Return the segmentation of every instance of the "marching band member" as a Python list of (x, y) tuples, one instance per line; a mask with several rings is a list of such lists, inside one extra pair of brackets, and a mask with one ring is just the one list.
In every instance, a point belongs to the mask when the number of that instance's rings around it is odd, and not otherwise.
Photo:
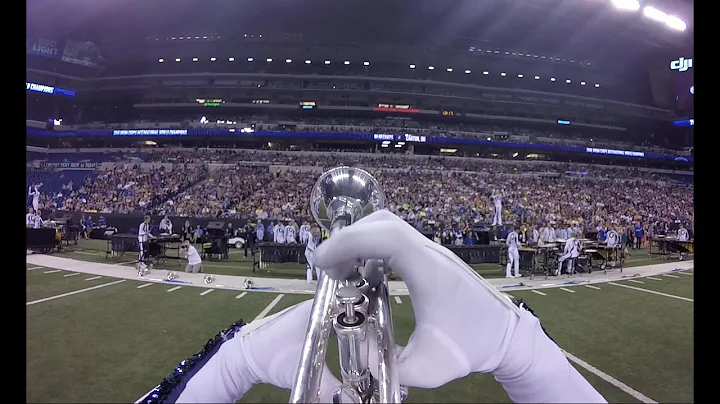
[(531, 228), (532, 233), (531, 234), (530, 241), (533, 245), (537, 245), (539, 241), (540, 233), (538, 230), (536, 225), (532, 225)]
[(276, 226), (274, 228), (274, 242), (282, 244), (285, 240), (285, 226), (280, 222), (278, 222)]
[(32, 207), (36, 212), (39, 208), (39, 200), (40, 196), (39, 187), (43, 184), (37, 184), (39, 185), (34, 185), (29, 188), (28, 195), (33, 197), (32, 198)]
[(319, 231), (316, 227), (308, 231), (309, 236), (307, 240), (305, 252), (305, 256), (307, 261), (306, 272), (306, 279), (307, 283), (311, 283), (313, 280), (313, 270), (315, 271), (318, 281), (320, 276), (320, 269), (315, 265), (314, 256), (314, 252), (319, 242)]
[[(521, 245), (518, 234), (520, 229), (517, 225), (512, 232), (507, 235), (506, 241), (506, 245), (508, 249), (508, 260), (506, 268), (506, 278), (516, 278), (521, 276), (519, 272), (519, 261), (520, 259), (518, 250)], [(514, 275), (511, 274), (511, 266), (514, 270)]]
[(259, 243), (264, 241), (265, 235), (265, 227), (260, 219), (259, 221), (258, 219), (255, 229), (257, 241)]
[[(573, 233), (570, 238), (566, 241), (564, 249), (564, 255), (558, 258), (558, 267), (555, 273), (556, 276), (562, 274), (562, 266), (565, 261), (569, 258), (575, 259), (575, 258), (579, 257), (582, 248), (581, 241), (577, 239), (578, 233)], [(572, 274), (574, 269), (572, 265), (572, 261), (568, 261), (567, 270), (568, 274)]]
[(620, 236), (616, 230), (610, 227), (605, 235), (606, 247), (612, 250), (608, 253), (610, 254), (610, 265), (614, 267), (618, 256), (618, 248), (620, 245)]
[(311, 229), (307, 221), (304, 221), (299, 230), (300, 243), (305, 244), (307, 244), (311, 235), (310, 232)]
[(161, 221), (159, 225), (159, 229), (161, 233), (170, 234), (172, 234), (173, 226), (171, 220), (169, 219), (167, 215), (161, 220)]
[(498, 190), (493, 189), (491, 196), (491, 200), (493, 204), (493, 221), (492, 226), (502, 226), (502, 192)]
[(38, 210), (34, 213), (33, 218), (33, 226), (31, 226), (35, 229), (38, 229), (43, 227), (44, 222), (41, 216), (41, 214), (39, 210)]
[(285, 227), (284, 231), (285, 243), (290, 244), (292, 244), (296, 243), (296, 234), (295, 229), (293, 226), (294, 223), (290, 223)]
[[(687, 229), (685, 228), (683, 224), (680, 224), (677, 233), (677, 240), (682, 242), (686, 242), (689, 241), (689, 233)], [(684, 247), (680, 248), (679, 257), (680, 260), (684, 260), (686, 253), (687, 249)]]
[[(365, 268), (375, 269), (378, 263), (374, 256), (392, 262), (393, 269), (407, 284), (416, 315), (416, 327), (406, 347), (399, 351), (397, 366), (400, 383), (405, 386), (429, 389), (439, 387), (473, 373), (490, 373), (501, 385), (513, 402), (554, 402), (603, 403), (607, 402), (571, 364), (525, 303), (512, 301), (498, 291), (449, 250), (432, 242), (390, 212), (381, 210), (338, 232), (317, 248), (314, 255), (317, 264), (327, 269), (327, 275), (338, 280), (346, 278), (359, 258), (368, 260)], [(212, 339), (203, 350), (203, 354), (182, 362), (172, 375), (136, 402), (145, 404), (174, 403), (235, 403), (255, 384), (268, 384), (291, 390), (303, 347), (313, 302), (309, 300), (249, 324), (238, 321)], [(325, 366), (320, 385), (318, 402), (333, 402), (332, 394), (341, 384)]]
[(145, 214), (143, 222), (139, 225), (138, 234), (139, 249), (138, 264), (137, 264), (139, 268), (144, 269), (147, 267), (146, 262), (148, 258), (147, 256), (149, 247), (148, 242), (150, 235), (150, 225), (151, 217)]
[(32, 208), (28, 208), (28, 212), (26, 215), (26, 228), (30, 228), (34, 227), (35, 220), (34, 218), (35, 214), (34, 212), (34, 208), (30, 207)]
[(464, 236), (462, 231), (460, 228), (456, 228), (454, 231), (455, 241), (454, 240), (454, 245), (458, 246), (462, 245), (464, 240)]
[(181, 248), (184, 254), (184, 258), (188, 260), (188, 263), (185, 268), (185, 273), (194, 273), (203, 272), (202, 261), (201, 257), (196, 248), (186, 239), (182, 244)]
[(689, 241), (689, 233), (687, 229), (685, 228), (683, 224), (680, 224), (679, 228), (677, 232), (677, 240), (680, 241)]
[(617, 231), (611, 228), (607, 233), (606, 236), (606, 246), (609, 248), (617, 248), (620, 242), (620, 237)]

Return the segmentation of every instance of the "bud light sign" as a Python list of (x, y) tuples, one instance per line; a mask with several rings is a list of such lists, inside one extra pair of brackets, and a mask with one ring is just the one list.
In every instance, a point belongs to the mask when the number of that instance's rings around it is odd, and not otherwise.
[(26, 50), (28, 54), (32, 54), (37, 55), (48, 57), (54, 57), (58, 56), (58, 45), (56, 41), (51, 39), (43, 38), (32, 39), (26, 38)]
[(680, 72), (684, 72), (689, 70), (689, 69), (693, 67), (693, 60), (694, 59), (690, 58), (687, 59), (682, 57), (677, 60), (670, 62), (670, 69), (672, 70), (676, 70)]

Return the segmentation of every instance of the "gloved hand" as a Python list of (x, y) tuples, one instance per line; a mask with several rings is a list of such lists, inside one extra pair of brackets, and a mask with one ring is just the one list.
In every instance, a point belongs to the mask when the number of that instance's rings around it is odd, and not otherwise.
[[(243, 354), (254, 377), (253, 384), (260, 383), (265, 383), (289, 390), (293, 388), (301, 353), (304, 343), (313, 302), (311, 298), (274, 315), (249, 324), (241, 329), (242, 337), (241, 345)], [(333, 375), (325, 364), (319, 398), (321, 402), (332, 402), (333, 393), (341, 384)]]
[[(312, 306), (312, 300), (308, 300), (277, 313), (246, 325), (239, 329), (236, 334), (226, 340), (201, 368), (190, 370), (184, 377), (188, 379), (180, 382), (163, 402), (192, 403), (233, 403), (240, 399), (254, 384), (265, 383), (291, 390), (299, 362)], [(320, 396), (320, 402), (332, 402), (333, 392), (340, 386), (340, 382), (335, 378), (326, 366), (324, 370)], [(137, 403), (157, 402), (149, 399), (154, 393), (151, 392)]]
[(400, 218), (388, 211), (378, 211), (335, 233), (315, 250), (315, 262), (333, 279), (347, 279), (358, 260), (381, 259), (403, 278), (409, 290), (416, 321), (415, 329), (407, 345), (398, 356), (400, 383), (412, 387), (435, 388), (474, 372), (492, 372), (514, 402), (606, 402), (568, 362), (556, 344), (545, 335), (537, 319), (529, 312), (518, 307), (486, 281), (451, 251), (429, 240)]

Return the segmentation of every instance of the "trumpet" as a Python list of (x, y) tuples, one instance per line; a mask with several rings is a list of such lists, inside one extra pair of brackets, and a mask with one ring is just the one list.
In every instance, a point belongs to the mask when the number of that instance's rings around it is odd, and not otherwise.
[[(332, 332), (337, 336), (342, 385), (334, 394), (333, 401), (339, 403), (348, 399), (356, 403), (401, 403), (407, 396), (407, 388), (400, 386), (395, 353), (395, 344), (386, 272), (379, 267), (368, 273), (360, 274), (356, 265), (351, 276), (344, 280), (333, 280), (321, 271), (314, 299), (306, 336), (289, 403), (318, 403), (328, 342)], [(319, 225), (331, 234), (342, 228), (350, 225), (373, 212), (384, 208), (385, 196), (377, 180), (365, 170), (347, 167), (337, 167), (322, 174), (312, 189), (310, 201), (312, 214)], [(374, 376), (370, 373), (370, 354), (378, 355), (378, 373)], [(376, 341), (377, 352), (370, 352), (370, 338)]]

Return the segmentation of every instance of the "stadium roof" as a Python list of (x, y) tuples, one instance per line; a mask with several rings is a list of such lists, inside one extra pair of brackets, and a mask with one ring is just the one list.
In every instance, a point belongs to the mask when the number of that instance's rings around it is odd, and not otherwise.
[[(27, 4), (28, 35), (72, 38), (95, 42), (109, 54), (114, 49), (129, 51), (150, 38), (166, 40), (186, 36), (220, 36), (226, 43), (250, 35), (258, 38), (261, 34), (267, 41), (328, 44), (360, 46), (364, 43), (381, 43), (403, 45), (422, 43), (441, 48), (471, 46), (549, 53), (584, 59), (644, 57), (650, 52), (682, 51), (692, 47), (692, 2), (683, 0), (660, 0), (651, 2), (654, 9), (647, 9), (642, 0), (309, 0), (70, 0), (61, 2), (46, 0), (29, 0)], [(678, 19), (687, 24), (684, 31), (678, 29)]]

